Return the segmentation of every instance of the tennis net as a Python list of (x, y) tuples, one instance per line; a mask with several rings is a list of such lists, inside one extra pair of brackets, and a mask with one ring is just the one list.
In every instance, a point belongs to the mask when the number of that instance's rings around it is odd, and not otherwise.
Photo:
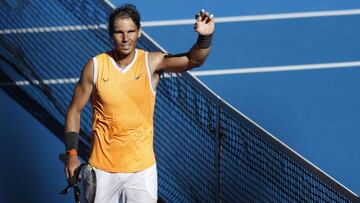
[[(155, 118), (155, 147), (159, 177), (159, 201), (168, 202), (344, 202), (357, 202), (359, 197), (307, 161), (238, 111), (234, 109), (208, 89), (199, 81), (187, 73), (182, 74), (162, 74), (157, 91)], [(83, 64), (91, 57), (111, 48), (107, 33), (107, 16), (113, 8), (107, 1), (95, 0), (81, 0), (75, 1), (56, 0), (48, 1), (0, 1), (0, 84), (3, 89), (62, 140), (63, 126), (66, 110)], [(88, 103), (82, 114), (80, 152), (81, 156), (86, 159), (89, 153), (91, 140), (90, 136), (92, 113)], [(160, 49), (152, 39), (144, 33), (139, 43), (139, 48), (155, 51)]]

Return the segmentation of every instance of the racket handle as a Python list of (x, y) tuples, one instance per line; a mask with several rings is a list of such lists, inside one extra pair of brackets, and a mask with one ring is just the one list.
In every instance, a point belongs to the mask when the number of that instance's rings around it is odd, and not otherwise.
[(69, 185), (73, 187), (76, 183), (77, 185), (77, 179), (76, 175), (72, 175), (74, 176), (70, 177), (68, 181)]

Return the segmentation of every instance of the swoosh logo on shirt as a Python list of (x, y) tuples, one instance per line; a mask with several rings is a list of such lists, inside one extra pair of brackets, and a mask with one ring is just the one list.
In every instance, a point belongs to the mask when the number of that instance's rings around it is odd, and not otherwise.
[(137, 80), (141, 77), (142, 73), (142, 71), (139, 75), (135, 76), (135, 80)]

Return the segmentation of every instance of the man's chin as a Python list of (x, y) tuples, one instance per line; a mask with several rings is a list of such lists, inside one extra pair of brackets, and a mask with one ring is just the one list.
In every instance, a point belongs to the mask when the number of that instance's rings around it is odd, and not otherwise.
[(134, 48), (129, 48), (123, 49), (125, 48), (119, 48), (121, 49), (117, 49), (117, 52), (124, 55), (127, 55), (131, 53), (136, 49)]

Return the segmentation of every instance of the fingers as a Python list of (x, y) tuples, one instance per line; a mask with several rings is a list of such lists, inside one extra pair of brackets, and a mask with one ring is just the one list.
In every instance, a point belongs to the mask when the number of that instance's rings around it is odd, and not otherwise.
[(214, 15), (208, 12), (204, 9), (202, 9), (202, 10), (198, 12), (195, 16), (195, 17), (197, 21), (201, 21), (207, 23), (214, 19)]
[(67, 179), (69, 179), (69, 174), (68, 167), (65, 167), (64, 170), (66, 178)]
[(66, 179), (69, 180), (74, 174), (74, 168), (71, 168), (67, 166), (66, 168), (65, 166), (65, 171)]
[(72, 157), (68, 159), (65, 167), (65, 174), (68, 181), (72, 176), (73, 178), (75, 171), (80, 165), (80, 162), (76, 157)]

